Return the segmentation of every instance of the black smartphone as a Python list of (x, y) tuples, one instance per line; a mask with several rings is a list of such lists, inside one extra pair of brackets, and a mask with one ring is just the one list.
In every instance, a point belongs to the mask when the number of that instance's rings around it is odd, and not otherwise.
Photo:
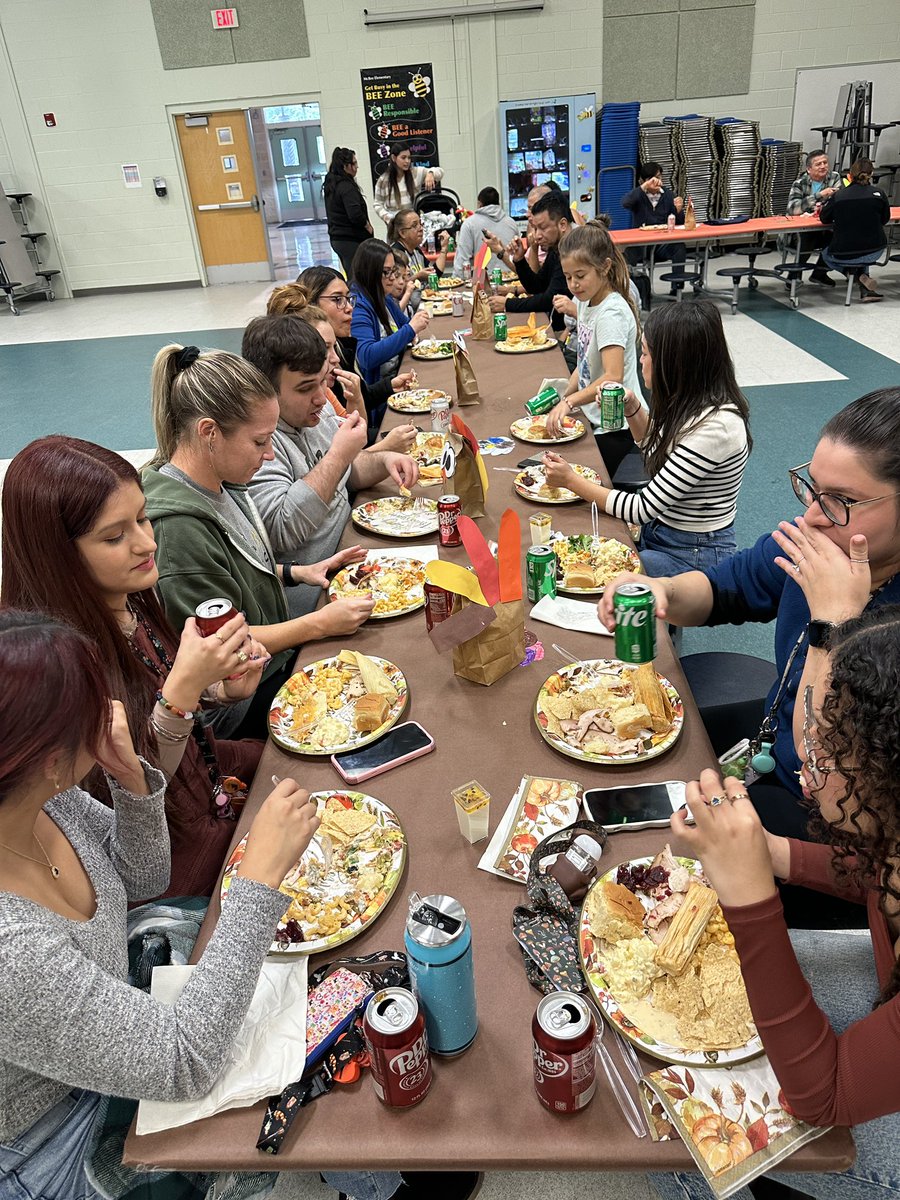
[(435, 747), (434, 739), (419, 723), (412, 721), (398, 725), (376, 741), (358, 750), (346, 752), (331, 756), (331, 762), (344, 780), (349, 783), (359, 783), (403, 763), (431, 752)]
[(525, 469), (532, 466), (543, 466), (543, 458), (539, 456), (533, 456), (524, 459), (517, 463), (516, 465), (518, 469)]
[(638, 829), (668, 826), (671, 815), (685, 803), (685, 783), (676, 780), (668, 782), (622, 787), (589, 789), (584, 794), (583, 805), (586, 815), (610, 832), (625, 829)]

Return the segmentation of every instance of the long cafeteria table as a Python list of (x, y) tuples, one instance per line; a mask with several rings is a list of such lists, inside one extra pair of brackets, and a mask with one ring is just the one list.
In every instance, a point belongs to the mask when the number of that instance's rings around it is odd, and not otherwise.
[[(612, 656), (612, 640), (529, 621), (526, 600), (526, 624), (544, 644), (545, 659), (514, 670), (487, 689), (454, 676), (449, 655), (439, 656), (427, 638), (422, 610), (393, 620), (368, 622), (354, 636), (302, 646), (297, 661), (300, 666), (337, 653), (344, 645), (383, 656), (402, 667), (411, 688), (407, 717), (420, 721), (435, 737), (436, 751), (358, 786), (388, 803), (398, 814), (408, 839), (408, 857), (400, 885), (382, 915), (351, 943), (311, 960), (311, 969), (325, 961), (402, 946), (408, 893), (447, 893), (462, 901), (473, 929), (479, 1031), (473, 1047), (457, 1059), (434, 1058), (435, 1081), (426, 1101), (409, 1110), (391, 1110), (377, 1102), (369, 1077), (318, 1100), (298, 1116), (277, 1158), (254, 1149), (266, 1105), (234, 1109), (195, 1124), (143, 1137), (128, 1135), (124, 1162), (148, 1168), (203, 1170), (277, 1170), (428, 1169), (641, 1171), (690, 1168), (692, 1162), (682, 1143), (639, 1140), (632, 1135), (601, 1072), (593, 1104), (574, 1118), (544, 1111), (533, 1090), (530, 1024), (540, 995), (528, 984), (511, 927), (512, 909), (527, 899), (521, 885), (475, 868), (487, 843), (471, 845), (459, 835), (450, 789), (475, 777), (491, 794), (491, 833), (496, 827), (523, 774), (571, 778), (590, 786), (693, 778), (716, 759), (663, 624), (659, 626), (658, 669), (674, 683), (683, 698), (685, 719), (681, 737), (667, 754), (638, 766), (613, 768), (585, 764), (558, 754), (540, 736), (532, 714), (539, 685), (560, 663), (550, 644), (559, 640), (581, 658)], [(468, 340), (468, 347), (479, 382), (481, 405), (458, 410), (479, 438), (505, 434), (543, 378), (565, 375), (563, 359), (556, 349), (513, 357), (494, 352), (493, 343)], [(276, 776), (291, 776), (309, 790), (340, 788), (342, 782), (327, 759), (298, 758), (269, 741), (231, 845), (240, 840)], [(501, 512), (511, 505), (522, 518), (522, 561), (529, 539), (528, 518), (538, 507), (516, 496), (507, 468), (539, 448), (518, 443), (511, 455), (485, 458), (490, 485), (482, 531), (496, 540)], [(835, 1129), (798, 1151), (782, 1169), (823, 1171), (847, 1169), (855, 1155), (849, 1130)], [(664, 830), (611, 835), (603, 854), (602, 868), (663, 847)], [(415, 362), (421, 385), (455, 391), (452, 361)], [(548, 510), (560, 528), (573, 533), (590, 531), (590, 506), (580, 503)], [(562, 449), (570, 461), (602, 466), (591, 433)], [(392, 544), (348, 525), (342, 543), (369, 546)], [(194, 955), (200, 954), (219, 915), (219, 899), (214, 895)], [(601, 532), (629, 540), (623, 524), (601, 514)], [(428, 333), (447, 337), (460, 319), (434, 318)], [(441, 557), (464, 564), (463, 549), (441, 549)], [(381, 484), (365, 496), (391, 494), (395, 485)], [(388, 427), (407, 419), (388, 411)], [(660, 1064), (645, 1057), (647, 1070)], [(440, 488), (421, 491), (436, 498)]]
[[(674, 230), (638, 228), (611, 231), (612, 240), (619, 246), (632, 247), (658, 245), (676, 242), (687, 244), (707, 244), (713, 242), (748, 242), (761, 235), (765, 238), (781, 234), (792, 236), (805, 232), (830, 228), (823, 225), (815, 214), (803, 214), (795, 216), (779, 215), (770, 217), (756, 218), (741, 223), (720, 225), (698, 223), (695, 229), (689, 230), (679, 225)], [(890, 224), (900, 222), (900, 207), (891, 207)]]

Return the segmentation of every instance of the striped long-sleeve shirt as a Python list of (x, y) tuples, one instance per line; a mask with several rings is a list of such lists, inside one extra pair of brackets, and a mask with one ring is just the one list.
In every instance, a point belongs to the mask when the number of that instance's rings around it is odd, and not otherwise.
[(748, 454), (746, 425), (739, 413), (732, 409), (709, 409), (692, 427), (679, 437), (664, 466), (638, 494), (612, 490), (606, 501), (606, 513), (634, 524), (644, 524), (655, 518), (676, 529), (697, 532), (710, 532), (729, 526), (735, 518), (737, 498)]

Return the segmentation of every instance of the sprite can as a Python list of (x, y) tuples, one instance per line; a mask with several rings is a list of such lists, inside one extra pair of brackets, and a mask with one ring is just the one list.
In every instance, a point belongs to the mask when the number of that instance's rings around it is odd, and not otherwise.
[(435, 273), (431, 273), (428, 275), (427, 284), (428, 288), (434, 292), (439, 292), (439, 276)]
[(606, 384), (600, 390), (599, 400), (600, 414), (600, 427), (603, 432), (608, 432), (622, 429), (625, 419), (624, 415), (625, 403), (625, 388), (616, 384)]
[(528, 599), (534, 604), (545, 595), (553, 597), (557, 596), (557, 558), (550, 546), (532, 546), (526, 552), (526, 587)]
[(527, 413), (533, 417), (547, 413), (559, 403), (559, 394), (555, 388), (548, 385), (535, 396), (525, 402), (524, 407)]
[(490, 281), (493, 287), (497, 287), (501, 286), (503, 281), (503, 275), (502, 268), (496, 267), (490, 271)]
[(637, 665), (653, 661), (656, 655), (656, 624), (654, 595), (649, 587), (642, 583), (625, 583), (616, 588), (613, 601), (615, 621), (615, 651), (617, 659), (625, 663)]
[(498, 342), (507, 340), (507, 335), (508, 331), (507, 324), (507, 317), (505, 313), (495, 313), (493, 319), (494, 340)]

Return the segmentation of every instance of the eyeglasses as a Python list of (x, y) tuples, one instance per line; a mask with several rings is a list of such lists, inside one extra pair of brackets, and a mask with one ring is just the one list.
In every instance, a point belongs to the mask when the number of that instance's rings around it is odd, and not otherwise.
[(815, 721), (812, 698), (813, 690), (811, 685), (806, 687), (804, 695), (803, 747), (805, 756), (804, 765), (813, 787), (817, 789), (822, 787), (828, 774), (836, 772), (837, 768), (833, 766), (820, 764), (816, 756), (817, 748), (812, 732)]
[(396, 266), (390, 269), (383, 269), (382, 274), (385, 279), (393, 279), (398, 278), (401, 274), (401, 268)]
[(339, 309), (351, 309), (355, 307), (356, 299), (353, 295), (347, 294), (322, 294), (319, 298), (320, 300), (327, 300), (333, 303)]
[(788, 470), (795, 495), (807, 509), (817, 501), (823, 514), (834, 526), (848, 526), (850, 519), (850, 509), (856, 506), (869, 504), (900, 495), (898, 492), (890, 493), (870, 499), (850, 500), (836, 494), (825, 492), (816, 492), (809, 480), (799, 473), (810, 466), (811, 461)]

